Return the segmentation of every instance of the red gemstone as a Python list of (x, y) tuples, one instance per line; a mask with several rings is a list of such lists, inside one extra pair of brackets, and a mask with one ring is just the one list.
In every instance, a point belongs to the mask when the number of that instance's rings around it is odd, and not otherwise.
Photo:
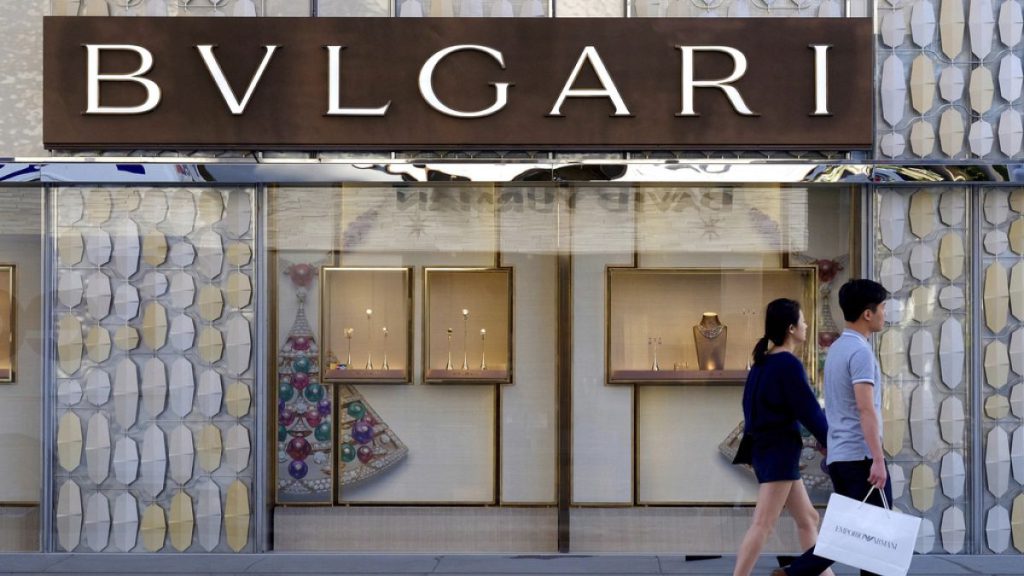
[(305, 438), (297, 437), (289, 441), (286, 448), (287, 454), (294, 460), (301, 461), (308, 457), (312, 450), (312, 448), (309, 443)]
[(361, 446), (357, 451), (357, 456), (360, 461), (365, 464), (372, 460), (373, 456), (373, 452), (371, 448), (367, 446)]
[(306, 351), (309, 347), (309, 341), (305, 336), (300, 336), (293, 339), (292, 346), (295, 350), (302, 351)]

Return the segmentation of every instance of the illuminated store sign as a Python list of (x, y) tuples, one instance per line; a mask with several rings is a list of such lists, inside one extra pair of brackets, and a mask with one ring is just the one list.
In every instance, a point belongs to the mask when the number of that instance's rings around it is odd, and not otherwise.
[(418, 148), (737, 149), (741, 148), (850, 149), (871, 147), (871, 33), (868, 19), (516, 19), (257, 19), (67, 18), (46, 18), (44, 42), (44, 142), (52, 148), (230, 148), (353, 149)]

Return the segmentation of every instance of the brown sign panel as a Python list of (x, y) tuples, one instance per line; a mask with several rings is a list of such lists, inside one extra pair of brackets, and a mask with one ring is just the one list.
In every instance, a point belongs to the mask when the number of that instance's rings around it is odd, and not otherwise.
[(849, 149), (872, 147), (872, 36), (870, 19), (691, 19), (105, 18), (47, 17), (44, 28), (44, 142), (48, 148), (381, 149)]

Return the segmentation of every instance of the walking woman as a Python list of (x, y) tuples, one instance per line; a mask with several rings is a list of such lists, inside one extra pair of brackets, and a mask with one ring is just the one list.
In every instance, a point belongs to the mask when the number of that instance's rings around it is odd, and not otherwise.
[[(746, 534), (737, 555), (733, 576), (749, 575), (784, 506), (796, 522), (800, 544), (805, 549), (814, 546), (818, 529), (819, 515), (812, 505), (800, 476), (799, 462), (803, 445), (799, 424), (803, 424), (824, 447), (827, 434), (827, 424), (825, 416), (811, 390), (803, 364), (795, 354), (796, 348), (806, 342), (807, 326), (798, 301), (777, 298), (768, 305), (765, 316), (765, 335), (757, 343), (753, 352), (754, 363), (746, 382), (743, 395), (744, 435), (752, 438), (750, 460), (759, 484), (759, 491), (752, 524)], [(830, 570), (821, 574), (832, 576)]]

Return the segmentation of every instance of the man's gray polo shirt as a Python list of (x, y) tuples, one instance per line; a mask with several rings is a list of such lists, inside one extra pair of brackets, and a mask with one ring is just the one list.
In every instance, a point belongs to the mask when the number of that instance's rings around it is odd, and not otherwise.
[(847, 328), (829, 349), (824, 368), (825, 410), (829, 425), (827, 453), (827, 464), (839, 461), (859, 461), (872, 456), (864, 437), (854, 391), (854, 384), (858, 382), (873, 384), (873, 402), (881, 436), (882, 420), (881, 412), (882, 392), (881, 372), (871, 345), (863, 335)]

